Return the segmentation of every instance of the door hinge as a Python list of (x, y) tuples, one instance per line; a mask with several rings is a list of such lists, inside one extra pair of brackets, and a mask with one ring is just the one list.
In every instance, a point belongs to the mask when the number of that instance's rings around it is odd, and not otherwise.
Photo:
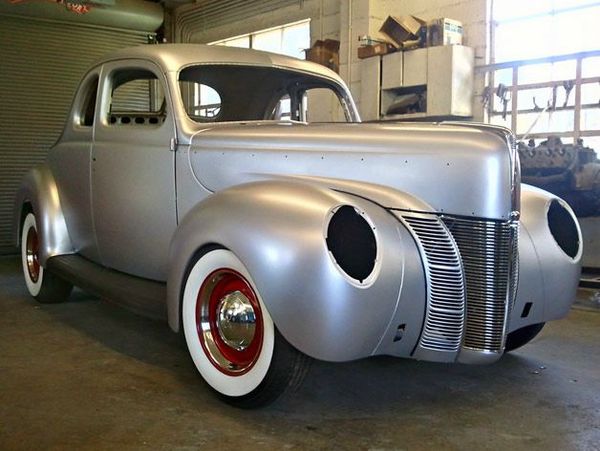
[(178, 146), (177, 139), (174, 137), (170, 139), (170, 148), (169, 146), (170, 151), (174, 151), (173, 152), (177, 150), (177, 144)]

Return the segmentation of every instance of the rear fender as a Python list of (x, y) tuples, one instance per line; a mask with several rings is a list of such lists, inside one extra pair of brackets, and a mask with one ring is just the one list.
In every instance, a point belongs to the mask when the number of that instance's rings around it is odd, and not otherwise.
[(26, 208), (29, 204), (35, 215), (40, 241), (39, 259), (44, 267), (48, 259), (53, 256), (74, 253), (62, 210), (56, 182), (50, 170), (45, 164), (29, 171), (24, 178), (16, 194), (13, 221), (14, 238), (16, 246), (20, 245), (22, 219), (27, 212)]

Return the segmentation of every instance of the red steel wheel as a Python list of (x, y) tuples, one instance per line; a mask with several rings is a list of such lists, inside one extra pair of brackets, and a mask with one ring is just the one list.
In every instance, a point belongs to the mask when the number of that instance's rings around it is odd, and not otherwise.
[(41, 303), (52, 303), (61, 302), (67, 299), (72, 289), (72, 285), (54, 274), (45, 270), (40, 261), (40, 251), (42, 244), (38, 230), (35, 214), (29, 212), (25, 217), (22, 224), (21, 237), (21, 252), (23, 273), (27, 288), (31, 296)]
[(196, 307), (196, 323), (199, 339), (204, 350), (216, 368), (226, 374), (234, 376), (243, 374), (252, 368), (261, 350), (263, 339), (263, 322), (262, 313), (258, 299), (253, 289), (245, 278), (238, 272), (229, 268), (222, 268), (214, 271), (205, 279), (198, 293)]
[(223, 400), (237, 407), (252, 408), (270, 404), (293, 383), (299, 384), (306, 373), (310, 359), (290, 345), (274, 326), (273, 321), (249, 272), (239, 258), (229, 250), (217, 248), (196, 256), (191, 261), (183, 283), (181, 314), (184, 334), (190, 355), (200, 375)]
[(39, 250), (39, 243), (37, 231), (35, 227), (30, 227), (27, 232), (26, 243), (26, 256), (27, 268), (29, 275), (31, 279), (34, 283), (38, 281), (40, 275)]

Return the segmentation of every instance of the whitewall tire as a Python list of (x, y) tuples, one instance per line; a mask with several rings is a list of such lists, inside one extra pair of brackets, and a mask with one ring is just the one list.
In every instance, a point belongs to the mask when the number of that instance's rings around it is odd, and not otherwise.
[(28, 213), (22, 225), (21, 242), (21, 252), (23, 271), (27, 288), (31, 296), (36, 297), (40, 291), (44, 274), (44, 269), (39, 262), (39, 239), (35, 217), (32, 213)]
[(182, 303), (182, 317), (183, 331), (190, 355), (200, 375), (226, 401), (239, 407), (256, 407), (273, 402), (293, 381), (301, 379), (300, 374), (306, 372), (308, 358), (289, 345), (276, 329), (250, 274), (242, 262), (229, 250), (218, 248), (195, 257), (190, 264), (184, 284)]
[(31, 296), (40, 302), (45, 303), (53, 303), (65, 301), (72, 289), (72, 285), (46, 270), (41, 264), (39, 260), (39, 252), (42, 244), (38, 232), (37, 224), (35, 215), (30, 212), (24, 218), (21, 229), (21, 253), (23, 273), (27, 289)]

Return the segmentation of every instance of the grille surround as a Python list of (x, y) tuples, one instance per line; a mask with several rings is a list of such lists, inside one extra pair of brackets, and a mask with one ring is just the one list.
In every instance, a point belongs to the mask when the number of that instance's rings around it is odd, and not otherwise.
[[(518, 220), (504, 221), (410, 212), (403, 212), (400, 216), (403, 223), (413, 235), (422, 254), (427, 284), (427, 308), (421, 336), (413, 355), (418, 358), (431, 358), (441, 361), (450, 361), (450, 354), (454, 360), (458, 353), (489, 355), (500, 355), (504, 349), (510, 314), (515, 300), (518, 281)], [(470, 356), (467, 361), (475, 361)]]

